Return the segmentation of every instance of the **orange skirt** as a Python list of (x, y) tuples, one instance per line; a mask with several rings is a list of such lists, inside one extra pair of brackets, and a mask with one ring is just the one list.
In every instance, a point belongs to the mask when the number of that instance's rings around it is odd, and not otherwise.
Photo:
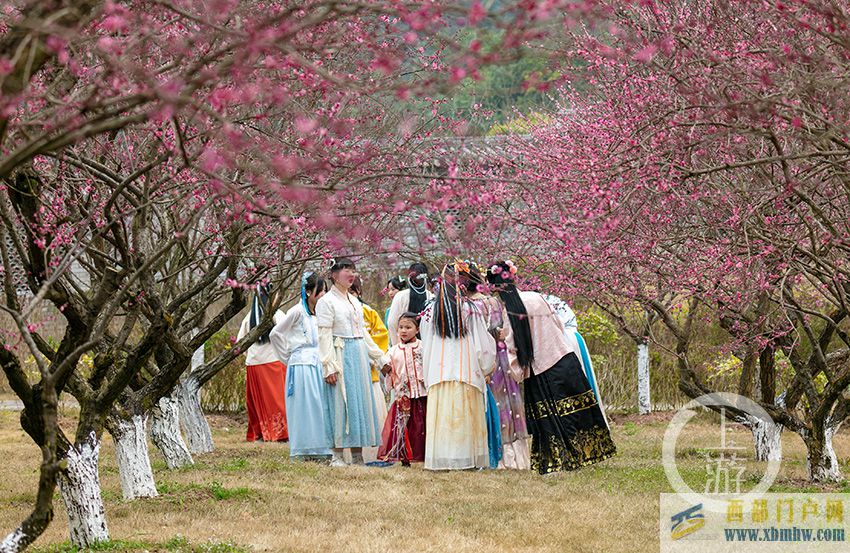
[(247, 441), (254, 441), (259, 439), (265, 441), (288, 441), (288, 432), (285, 405), (285, 382), (286, 366), (277, 360), (276, 362), (247, 366), (246, 385), (246, 404), (248, 415)]

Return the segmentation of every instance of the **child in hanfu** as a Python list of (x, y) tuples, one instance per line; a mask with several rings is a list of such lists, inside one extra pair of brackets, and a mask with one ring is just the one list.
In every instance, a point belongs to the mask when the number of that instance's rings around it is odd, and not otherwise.
[(390, 361), (383, 369), (388, 387), (393, 390), (394, 400), (391, 406), (382, 431), (382, 444), (378, 452), (378, 459), (385, 461), (401, 461), (404, 466), (409, 466), (411, 462), (423, 462), (425, 457), (425, 435), (427, 392), (422, 371), (422, 354), (420, 340), (416, 337), (419, 330), (419, 315), (412, 312), (406, 312), (399, 317), (397, 342), (389, 351)]

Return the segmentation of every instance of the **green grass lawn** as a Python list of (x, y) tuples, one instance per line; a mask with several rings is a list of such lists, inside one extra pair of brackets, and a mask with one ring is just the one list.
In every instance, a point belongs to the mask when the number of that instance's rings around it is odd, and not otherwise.
[[(619, 452), (614, 458), (579, 471), (542, 477), (526, 472), (490, 471), (443, 473), (425, 472), (420, 466), (383, 468), (353, 467), (340, 468), (290, 462), (286, 444), (244, 442), (244, 429), (239, 419), (212, 417), (217, 450), (199, 457), (193, 466), (170, 472), (156, 451), (152, 457), (160, 498), (123, 502), (112, 447), (108, 436), (104, 440), (100, 473), (112, 542), (98, 549), (105, 551), (172, 551), (195, 552), (281, 551), (485, 551), (657, 552), (659, 493), (671, 491), (661, 464), (661, 442), (667, 422), (664, 414), (615, 418), (611, 427)], [(9, 531), (26, 515), (34, 497), (39, 453), (19, 428), (16, 413), (0, 412), (0, 453), (5, 461), (0, 469), (0, 520), (3, 532)], [(718, 444), (718, 425), (708, 417), (698, 417), (681, 437), (678, 449), (680, 473), (694, 488), (701, 489), (706, 479), (704, 449)], [(785, 460), (773, 491), (800, 491), (811, 489), (805, 482), (805, 452), (798, 437), (787, 433), (783, 442)], [(55, 520), (34, 547), (41, 552), (70, 551), (64, 511), (57, 495)], [(836, 439), (836, 449), (842, 462), (850, 457), (850, 439), (843, 431)], [(748, 461), (744, 480), (750, 486), (761, 476), (762, 464)], [(732, 426), (729, 433), (739, 443), (750, 444), (748, 431)], [(843, 484), (823, 489), (849, 491)]]

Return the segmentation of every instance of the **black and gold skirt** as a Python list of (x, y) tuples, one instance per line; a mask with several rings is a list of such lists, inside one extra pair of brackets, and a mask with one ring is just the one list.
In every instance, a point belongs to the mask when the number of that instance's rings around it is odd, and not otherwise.
[(612, 439), (599, 405), (575, 353), (570, 353), (562, 358), (551, 368), (539, 375), (532, 375), (524, 381), (526, 411), (528, 430), (532, 437), (531, 468), (542, 474), (566, 470), (574, 470), (606, 459), (616, 454), (616, 448)]

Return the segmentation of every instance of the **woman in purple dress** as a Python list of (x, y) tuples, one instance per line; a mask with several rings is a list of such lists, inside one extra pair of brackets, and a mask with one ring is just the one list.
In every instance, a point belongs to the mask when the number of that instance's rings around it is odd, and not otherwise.
[(502, 338), (502, 330), (504, 326), (502, 306), (498, 299), (485, 294), (486, 288), (484, 275), (473, 262), (466, 262), (459, 274), (465, 285), (465, 293), (488, 322), (489, 328), (497, 343), (497, 363), (488, 385), (498, 409), (498, 422), (501, 433), (501, 460), (498, 464), (499, 468), (530, 470), (530, 459), (528, 443), (529, 435), (527, 429), (524, 404), (520, 384), (509, 373), (510, 364), (506, 345)]

